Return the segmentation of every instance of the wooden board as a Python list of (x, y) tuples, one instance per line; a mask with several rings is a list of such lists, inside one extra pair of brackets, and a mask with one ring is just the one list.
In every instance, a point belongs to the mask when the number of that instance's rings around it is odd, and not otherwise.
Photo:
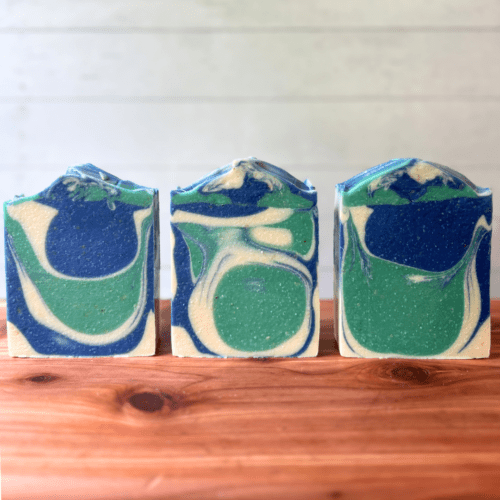
[(0, 436), (3, 499), (100, 500), (223, 499), (392, 499), (399, 500), (500, 498), (500, 301), (493, 301), (493, 346), (491, 359), (464, 361), (372, 360), (340, 358), (333, 339), (332, 302), (322, 302), (322, 337), (318, 359), (202, 360), (172, 358), (169, 341), (169, 302), (162, 302), (161, 327), (157, 356), (151, 358), (66, 360), (14, 359), (7, 356), (4, 307), (0, 311)]

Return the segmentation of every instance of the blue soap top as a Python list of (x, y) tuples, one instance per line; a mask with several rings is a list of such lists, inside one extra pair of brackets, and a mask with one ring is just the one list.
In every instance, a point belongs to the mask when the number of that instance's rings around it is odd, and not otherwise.
[(31, 200), (50, 204), (58, 199), (65, 198), (72, 201), (97, 201), (106, 200), (112, 210), (116, 202), (146, 207), (150, 205), (157, 190), (136, 184), (130, 181), (125, 181), (89, 163), (75, 167), (70, 167), (47, 188), (37, 194), (30, 196), (18, 195), (12, 200), (6, 201), (4, 205), (16, 204)]
[(184, 210), (194, 209), (201, 204), (216, 206), (234, 205), (249, 206), (263, 209), (267, 207), (284, 208), (310, 208), (317, 205), (317, 192), (308, 179), (303, 182), (297, 179), (284, 170), (256, 158), (251, 157), (246, 159), (236, 160), (225, 166), (216, 170), (184, 189), (180, 188), (171, 192), (172, 198), (172, 212), (178, 206)]
[(345, 204), (351, 206), (391, 204), (396, 206), (415, 202), (436, 201), (457, 198), (474, 198), (492, 195), (488, 188), (479, 188), (463, 175), (447, 167), (415, 158), (407, 158), (405, 159), (395, 159), (367, 170), (336, 186), (338, 192), (342, 194)]
[(65, 174), (61, 176), (48, 187), (36, 195), (28, 196), (20, 195), (6, 202), (5, 205), (16, 204), (31, 200), (49, 204), (65, 198), (71, 201), (97, 201), (106, 200), (110, 209), (114, 209), (116, 202), (145, 207), (151, 205), (155, 194), (158, 190), (139, 185), (133, 182), (121, 179), (91, 164), (86, 164), (69, 168)]

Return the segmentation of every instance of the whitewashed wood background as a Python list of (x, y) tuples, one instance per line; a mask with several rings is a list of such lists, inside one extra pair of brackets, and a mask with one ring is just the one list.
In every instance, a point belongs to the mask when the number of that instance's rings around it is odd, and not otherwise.
[[(396, 157), (415, 156), (457, 168), (478, 185), (492, 188), (497, 197), (500, 189), (500, 0), (371, 1), (319, 0), (141, 0), (0, 0), (0, 197), (5, 200), (16, 194), (32, 194), (46, 187), (69, 166), (90, 162), (123, 178), (161, 189), (162, 264), (161, 297), (170, 297), (169, 190), (187, 184), (236, 157), (255, 156), (286, 169), (301, 179), (308, 177), (318, 187), (321, 224), (321, 296), (333, 296), (332, 222), (334, 185), (367, 168)], [(495, 204), (492, 295), (500, 297), (500, 212)], [(5, 282), (0, 283), (0, 296), (5, 294)]]

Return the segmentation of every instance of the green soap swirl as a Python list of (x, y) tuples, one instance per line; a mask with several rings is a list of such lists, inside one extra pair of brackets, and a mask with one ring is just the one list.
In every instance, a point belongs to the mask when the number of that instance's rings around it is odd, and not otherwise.
[[(467, 267), (476, 253), (484, 231), (480, 226), (476, 231), (471, 245), (461, 261), (451, 269), (443, 272), (429, 272), (394, 263), (369, 255), (364, 251), (358, 234), (350, 218), (347, 223), (348, 238), (342, 283), (346, 320), (352, 335), (364, 347), (374, 352), (389, 353), (412, 356), (430, 356), (442, 353), (456, 341), (461, 329), (464, 312), (464, 280)], [(418, 282), (412, 282), (408, 276), (418, 276)]]
[(83, 333), (91, 335), (106, 333), (115, 329), (124, 323), (139, 302), (147, 254), (148, 229), (152, 223), (153, 214), (145, 218), (142, 224), (142, 231), (137, 258), (131, 267), (124, 272), (113, 276), (100, 279), (63, 279), (46, 271), (39, 262), (20, 224), (7, 214), (5, 220), (6, 228), (15, 245), (15, 253), (19, 262), (21, 262), (27, 275), (32, 279), (51, 312), (63, 323), (69, 327)]
[[(295, 211), (291, 217), (286, 220), (279, 223), (266, 226), (266, 227), (287, 229), (291, 232), (293, 237), (291, 246), (287, 250), (294, 252), (303, 256), (309, 252), (313, 243), (314, 233), (314, 224), (312, 214), (308, 211)], [(275, 245), (268, 244), (268, 246), (276, 248), (283, 248)]]
[(303, 322), (307, 305), (306, 288), (301, 278), (296, 274), (281, 268), (259, 265), (247, 265), (233, 268), (224, 275), (217, 287), (213, 304), (215, 323), (220, 336), (231, 347), (244, 351), (262, 351), (274, 348), (295, 335)]

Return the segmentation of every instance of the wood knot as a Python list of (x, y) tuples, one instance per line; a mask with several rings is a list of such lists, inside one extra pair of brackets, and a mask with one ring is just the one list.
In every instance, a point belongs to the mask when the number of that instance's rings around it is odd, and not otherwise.
[(329, 498), (333, 499), (337, 499), (342, 497), (343, 495), (341, 491), (334, 491), (329, 494)]
[(50, 374), (40, 374), (31, 376), (25, 378), (26, 381), (31, 382), (37, 384), (46, 384), (58, 380), (60, 377), (56, 375)]
[(173, 392), (172, 393), (162, 390), (161, 388), (138, 384), (133, 386), (125, 387), (116, 391), (116, 403), (121, 410), (137, 417), (137, 410), (144, 414), (166, 417), (165, 416), (179, 409), (189, 406), (193, 403), (187, 400), (183, 395)]
[(151, 413), (159, 411), (163, 408), (164, 404), (164, 399), (160, 395), (149, 392), (143, 392), (134, 394), (129, 398), (129, 402), (132, 406), (141, 411)]
[(425, 385), (430, 383), (431, 374), (426, 369), (413, 365), (405, 363), (401, 363), (396, 365), (396, 366), (389, 370), (389, 376), (394, 380), (400, 383), (404, 383), (406, 385)]

